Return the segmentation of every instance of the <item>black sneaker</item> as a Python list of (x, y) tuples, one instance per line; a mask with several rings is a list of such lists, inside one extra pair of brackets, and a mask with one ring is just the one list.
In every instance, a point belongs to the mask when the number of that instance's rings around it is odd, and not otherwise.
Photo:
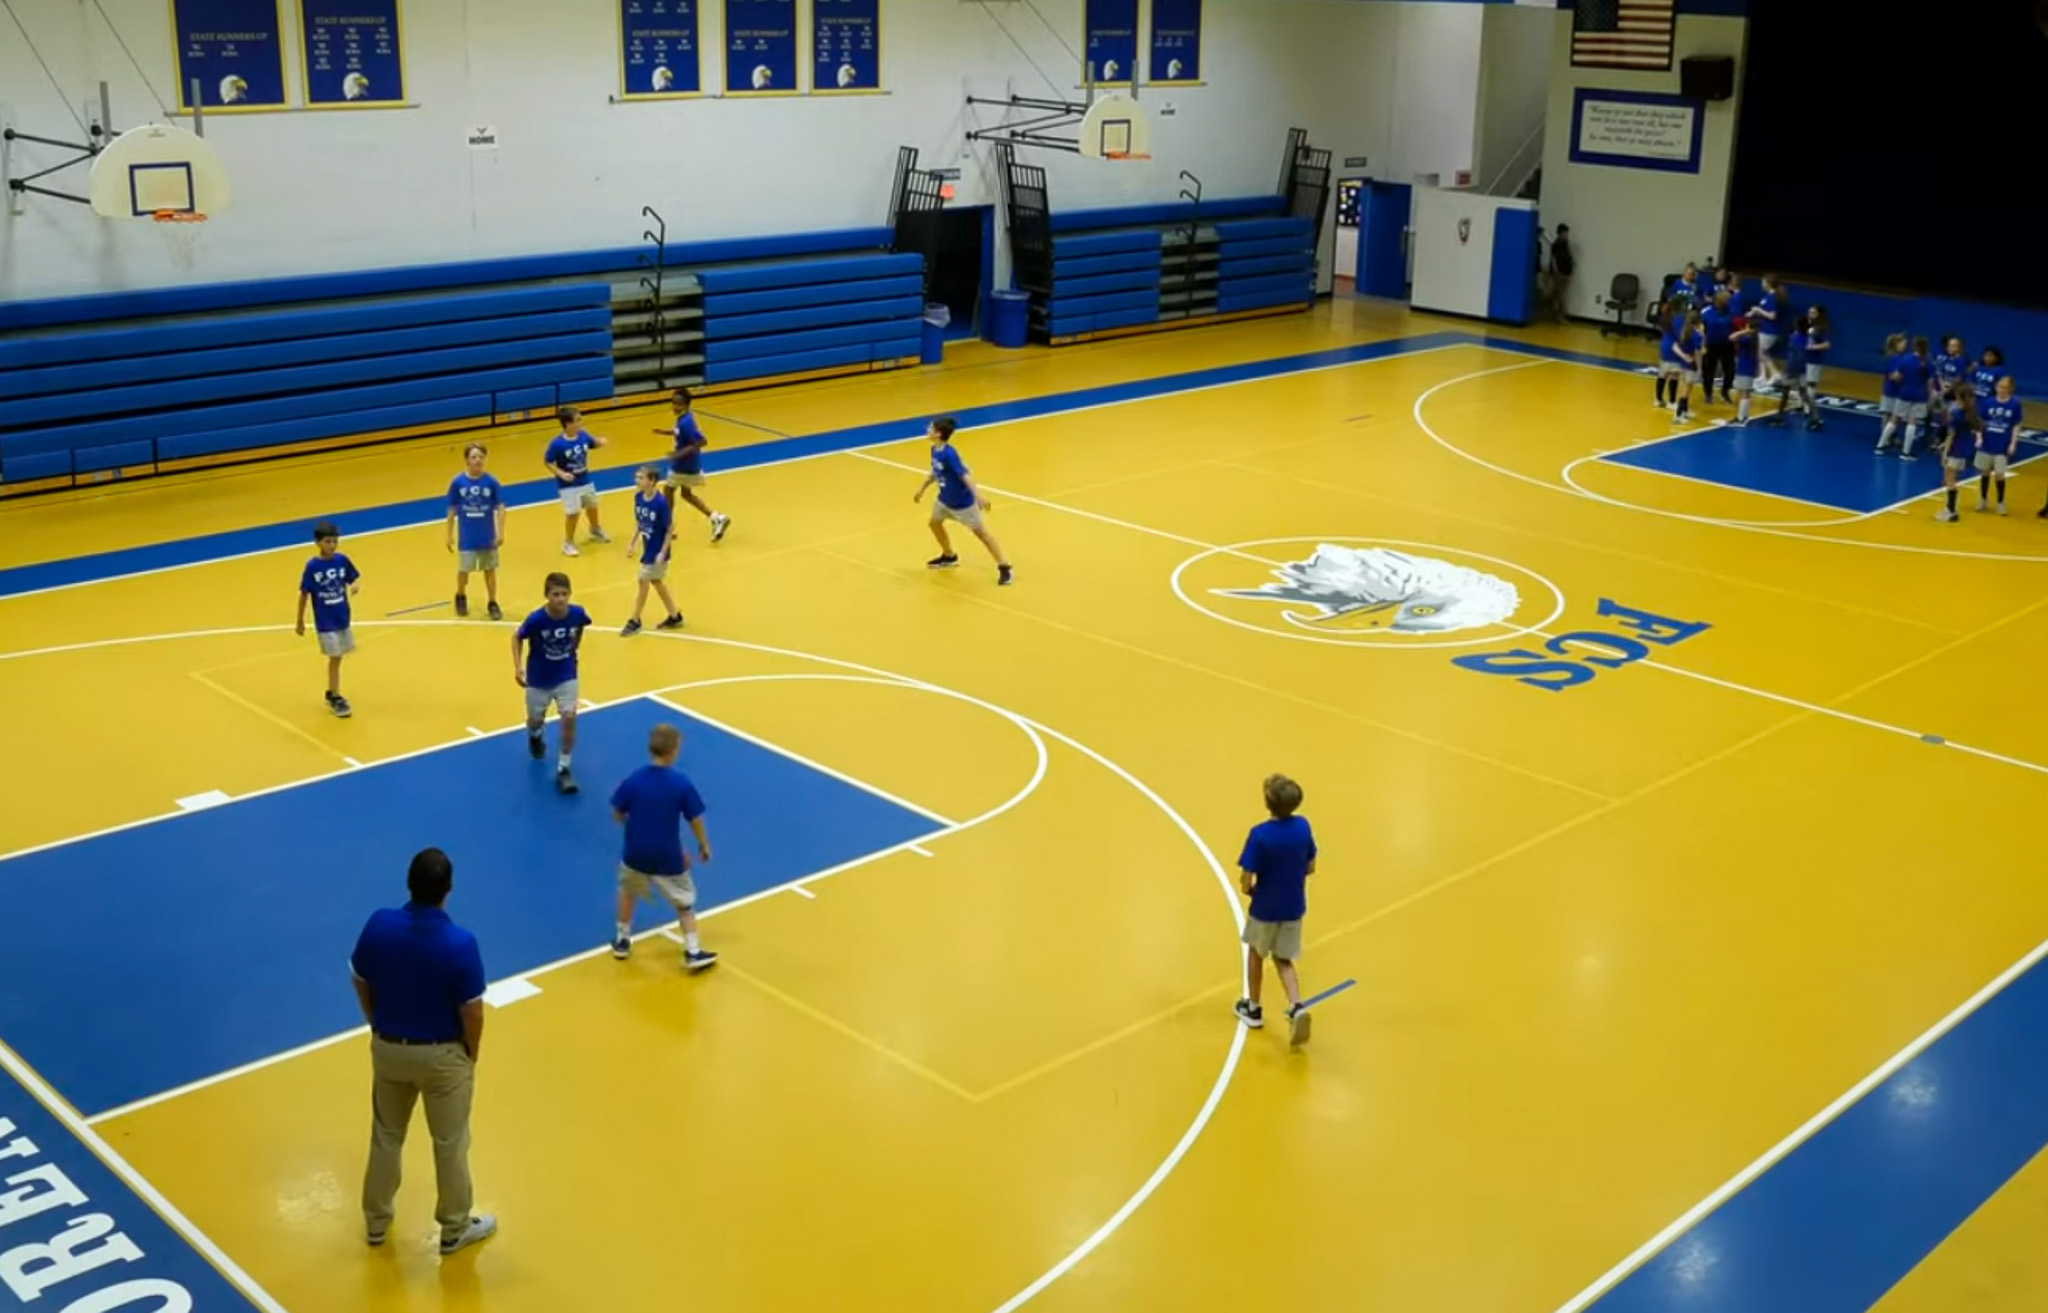
[(469, 613), (467, 596), (459, 592), (454, 598), (454, 604), (455, 614), (459, 617), (467, 617)]
[(499, 604), (494, 600), (488, 603), (487, 610), (488, 618), (493, 621), (499, 621), (503, 619), (503, 613)]
[(1817, 417), (1809, 419), (1806, 424), (1806, 430), (1810, 432), (1817, 432), (1822, 430), (1824, 426), (1823, 421)]
[(329, 694), (328, 701), (329, 711), (338, 718), (349, 718), (352, 714), (352, 709), (347, 699), (339, 695)]
[(933, 558), (927, 562), (927, 567), (931, 569), (948, 569), (956, 567), (958, 563), (957, 554), (949, 553)]
[(557, 767), (555, 782), (558, 792), (564, 795), (573, 795), (579, 792), (579, 787), (570, 770), (566, 767)]
[(545, 756), (545, 742), (544, 735), (536, 733), (528, 735), (527, 743), (530, 757), (537, 760)]
[(642, 623), (637, 617), (628, 621), (621, 631), (621, 637), (630, 637), (640, 633), (643, 627)]
[(679, 612), (669, 616), (660, 623), (658, 628), (664, 630), (676, 630), (684, 627), (684, 616)]
[(1010, 585), (1013, 581), (1013, 571), (1011, 565), (1000, 565), (998, 582), (1000, 587)]
[(1234, 1007), (1235, 1014), (1245, 1026), (1256, 1029), (1263, 1027), (1263, 1015), (1261, 1007), (1247, 999), (1240, 999)]

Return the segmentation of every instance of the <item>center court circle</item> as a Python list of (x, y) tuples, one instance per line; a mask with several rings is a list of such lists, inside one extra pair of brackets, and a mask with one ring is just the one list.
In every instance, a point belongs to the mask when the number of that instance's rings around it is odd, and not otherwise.
[[(1325, 536), (1266, 539), (1210, 548), (1180, 563), (1170, 579), (1175, 596), (1195, 611), (1234, 627), (1279, 637), (1338, 646), (1427, 650), (1486, 645), (1548, 627), (1565, 610), (1565, 595), (1553, 582), (1528, 568), (1492, 556), (1446, 545), (1382, 538)], [(1547, 599), (1550, 609), (1538, 619), (1530, 614)]]

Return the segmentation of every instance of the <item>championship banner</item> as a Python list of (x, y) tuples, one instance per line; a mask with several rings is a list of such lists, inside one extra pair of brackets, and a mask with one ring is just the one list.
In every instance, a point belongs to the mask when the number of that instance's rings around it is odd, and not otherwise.
[(1138, 37), (1138, 0), (1085, 0), (1085, 83), (1127, 84), (1135, 81)]
[(400, 0), (299, 0), (305, 98), (307, 105), (318, 108), (373, 108), (405, 104), (400, 8)]
[(815, 94), (841, 94), (880, 91), (880, 0), (812, 0), (814, 58), (811, 88)]
[(725, 32), (725, 70), (724, 93), (728, 96), (775, 96), (799, 93), (796, 12), (796, 0), (724, 0)]
[(1202, 0), (1152, 0), (1148, 73), (1153, 84), (1192, 84), (1201, 81)]
[(620, 0), (620, 99), (628, 101), (693, 97), (702, 93), (698, 0)]
[(177, 102), (182, 110), (192, 110), (193, 80), (199, 81), (198, 105), (210, 112), (234, 112), (285, 108), (286, 100), (279, 0), (171, 0)]

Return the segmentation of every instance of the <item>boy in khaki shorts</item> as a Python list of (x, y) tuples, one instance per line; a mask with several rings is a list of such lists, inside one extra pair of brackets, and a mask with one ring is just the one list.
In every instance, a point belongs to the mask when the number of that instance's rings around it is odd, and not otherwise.
[(1248, 1028), (1264, 1026), (1260, 1001), (1265, 958), (1272, 957), (1289, 1002), (1290, 1041), (1295, 1047), (1308, 1042), (1311, 1014), (1303, 1008), (1296, 968), (1302, 945), (1306, 879), (1315, 872), (1317, 851), (1309, 822), (1296, 814), (1304, 794), (1299, 784), (1277, 773), (1264, 780), (1263, 792), (1270, 819), (1251, 829), (1239, 859), (1243, 892), (1251, 899), (1243, 939), (1247, 949), (1247, 996), (1236, 1004), (1235, 1013)]
[(661, 629), (680, 629), (685, 622), (665, 581), (672, 555), (674, 534), (672, 506), (661, 488), (662, 475), (658, 466), (646, 465), (636, 470), (634, 508), (636, 531), (625, 555), (639, 563), (637, 592), (632, 614), (621, 633), (628, 638), (643, 630), (641, 617), (650, 589), (657, 593), (666, 610)]
[(998, 543), (985, 526), (982, 514), (990, 509), (990, 502), (980, 494), (952, 441), (958, 423), (949, 417), (932, 420), (927, 434), (930, 445), (930, 472), (913, 497), (914, 503), (920, 503), (925, 491), (935, 484), (940, 488), (929, 519), (929, 528), (941, 549), (941, 554), (926, 563), (931, 569), (950, 569), (958, 566), (958, 558), (953, 549), (945, 522), (951, 520), (970, 530), (984, 545), (998, 565), (998, 584), (1012, 584), (1012, 568)]
[(650, 764), (637, 770), (619, 785), (610, 799), (614, 817), (624, 828), (624, 845), (618, 876), (615, 935), (612, 946), (614, 957), (623, 961), (631, 955), (631, 920), (636, 903), (657, 894), (674, 909), (684, 935), (683, 966), (693, 973), (715, 965), (718, 954), (701, 949), (694, 909), (697, 894), (681, 844), (681, 824), (687, 823), (696, 841), (698, 862), (708, 863), (712, 856), (703, 820), (705, 805), (690, 779), (674, 767), (681, 745), (681, 732), (670, 724), (658, 724), (649, 733)]

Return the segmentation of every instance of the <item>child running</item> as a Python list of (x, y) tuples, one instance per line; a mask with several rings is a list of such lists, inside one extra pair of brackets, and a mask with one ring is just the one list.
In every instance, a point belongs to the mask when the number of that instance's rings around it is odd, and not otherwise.
[[(1999, 378), (1992, 399), (1981, 407), (1982, 433), (1975, 459), (1975, 466), (1979, 473), (1979, 499), (1976, 509), (1980, 512), (1993, 508), (2001, 517), (2007, 514), (2006, 496), (2007, 476), (2011, 460), (2017, 455), (2017, 438), (2023, 422), (2023, 405), (2017, 397), (2014, 378), (2008, 374)], [(1988, 502), (1995, 479), (1996, 502)]]
[(661, 629), (680, 629), (685, 622), (665, 582), (674, 544), (673, 509), (661, 486), (661, 470), (652, 464), (636, 470), (634, 507), (636, 531), (626, 557), (639, 560), (638, 588), (632, 614), (622, 631), (624, 638), (640, 633), (643, 627), (641, 617), (650, 589), (657, 593), (667, 612)]
[(706, 481), (701, 465), (702, 453), (708, 442), (692, 412), (693, 398), (688, 389), (678, 389), (670, 399), (675, 421), (670, 429), (656, 429), (657, 434), (672, 436), (674, 447), (670, 454), (670, 468), (666, 480), (666, 495), (671, 508), (678, 499), (686, 502), (709, 519), (712, 543), (720, 541), (731, 524), (729, 518), (708, 506), (694, 490), (703, 487)]
[(565, 522), (562, 554), (573, 557), (579, 554), (574, 541), (579, 512), (588, 515), (591, 541), (602, 544), (610, 541), (600, 525), (597, 492), (590, 477), (589, 460), (591, 450), (606, 445), (605, 440), (583, 431), (580, 412), (576, 408), (564, 406), (556, 412), (561, 431), (544, 450), (544, 463), (558, 483)]
[(985, 526), (982, 515), (990, 509), (990, 503), (979, 492), (951, 439), (958, 425), (953, 418), (934, 419), (927, 428), (930, 445), (930, 472), (912, 498), (919, 504), (925, 492), (935, 484), (940, 488), (929, 519), (929, 529), (941, 548), (941, 554), (926, 563), (931, 569), (950, 569), (959, 565), (945, 524), (949, 520), (962, 524), (980, 540), (999, 566), (998, 584), (1006, 586), (1013, 582), (1012, 568), (998, 543)]
[(1939, 522), (1952, 523), (1959, 519), (1956, 507), (1959, 478), (1971, 462), (1983, 429), (1975, 404), (1974, 389), (1968, 381), (1961, 381), (1958, 385), (1945, 422), (1941, 452), (1946, 506), (1933, 517)]
[(559, 724), (559, 752), (554, 780), (559, 793), (574, 794), (579, 790), (571, 770), (578, 708), (578, 651), (584, 632), (593, 622), (584, 608), (571, 604), (571, 581), (565, 573), (550, 573), (544, 582), (545, 606), (530, 613), (511, 638), (514, 681), (525, 690), (529, 755), (538, 761), (545, 756), (544, 721), (550, 705), (556, 710)]
[(353, 709), (340, 691), (342, 659), (354, 650), (350, 598), (359, 593), (360, 572), (348, 558), (338, 552), (339, 529), (331, 523), (321, 522), (311, 531), (317, 553), (303, 568), (297, 606), (295, 634), (304, 637), (307, 606), (311, 603), (319, 649), (327, 659), (327, 686), (325, 697), (328, 710), (338, 718), (350, 718)]
[(1317, 851), (1309, 821), (1297, 814), (1304, 795), (1299, 784), (1277, 773), (1263, 781), (1263, 796), (1270, 818), (1250, 830), (1239, 859), (1242, 889), (1250, 901), (1242, 942), (1246, 945), (1246, 995), (1233, 1009), (1240, 1020), (1251, 1029), (1263, 1027), (1261, 999), (1265, 958), (1272, 958), (1289, 1003), (1290, 1042), (1297, 1046), (1307, 1042), (1310, 1030), (1309, 1013), (1303, 1009), (1296, 964), (1301, 954), (1306, 881), (1315, 872)]
[(641, 767), (619, 784), (610, 801), (615, 820), (624, 827), (624, 845), (619, 871), (613, 956), (622, 961), (631, 956), (631, 921), (636, 903), (657, 895), (675, 911), (684, 937), (683, 966), (693, 973), (716, 964), (719, 955), (701, 948), (694, 910), (696, 891), (680, 838), (681, 825), (687, 823), (696, 842), (697, 861), (708, 864), (713, 858), (703, 820), (705, 806), (692, 781), (675, 767), (682, 736), (673, 724), (657, 724), (648, 735), (651, 764)]
[(452, 480), (448, 490), (447, 549), (459, 555), (454, 604), (457, 617), (468, 616), (467, 582), (471, 571), (483, 572), (488, 598), (488, 616), (492, 621), (503, 619), (497, 596), (497, 574), (506, 518), (506, 508), (501, 485), (495, 477), (484, 472), (487, 450), (481, 443), (471, 443), (465, 450), (465, 470)]

